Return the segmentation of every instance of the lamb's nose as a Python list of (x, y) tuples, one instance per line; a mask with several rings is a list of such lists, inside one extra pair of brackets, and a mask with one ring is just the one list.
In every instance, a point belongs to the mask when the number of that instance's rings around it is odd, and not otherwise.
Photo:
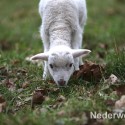
[(61, 86), (65, 86), (66, 81), (65, 81), (62, 79), (61, 78), (58, 82), (59, 85)]

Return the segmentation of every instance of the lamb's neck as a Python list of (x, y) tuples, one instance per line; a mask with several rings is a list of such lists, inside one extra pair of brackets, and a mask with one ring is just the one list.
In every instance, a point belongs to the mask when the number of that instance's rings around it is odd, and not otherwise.
[(64, 45), (70, 47), (71, 47), (71, 32), (70, 28), (66, 27), (55, 27), (50, 33), (50, 47), (60, 45)]

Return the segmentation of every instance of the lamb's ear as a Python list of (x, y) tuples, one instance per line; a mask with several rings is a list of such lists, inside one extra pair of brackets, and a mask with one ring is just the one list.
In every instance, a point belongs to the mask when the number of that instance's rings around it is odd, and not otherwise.
[(31, 57), (30, 59), (33, 60), (37, 60), (41, 59), (42, 60), (46, 60), (47, 62), (49, 55), (48, 53), (40, 53), (38, 54), (37, 54)]
[(72, 54), (74, 58), (82, 56), (84, 57), (88, 55), (91, 51), (87, 49), (74, 49), (76, 50), (72, 50)]

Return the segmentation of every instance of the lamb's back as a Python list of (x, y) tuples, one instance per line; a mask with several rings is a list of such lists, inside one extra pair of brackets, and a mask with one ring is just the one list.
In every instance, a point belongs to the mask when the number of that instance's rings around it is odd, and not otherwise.
[(42, 17), (42, 21), (44, 26), (46, 26), (43, 28), (47, 31), (49, 31), (53, 29), (53, 25), (55, 27), (59, 25), (66, 27), (70, 27), (72, 30), (76, 30), (79, 24), (79, 16), (78, 7), (76, 3), (75, 4), (74, 0), (48, 0), (48, 2), (44, 5)]

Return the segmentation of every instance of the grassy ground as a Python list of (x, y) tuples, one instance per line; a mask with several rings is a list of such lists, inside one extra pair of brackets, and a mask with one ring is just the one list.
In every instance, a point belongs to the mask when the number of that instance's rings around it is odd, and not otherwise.
[[(122, 81), (119, 83), (124, 85), (125, 81), (125, 42), (124, 44), (125, 38), (125, 13), (125, 0), (87, 0), (88, 10), (88, 20), (87, 24), (85, 28), (84, 41), (83, 47), (93, 50), (91, 54), (87, 59), (94, 62), (102, 64), (106, 64), (104, 76), (100, 82), (90, 81), (92, 82), (87, 82), (80, 79), (78, 80), (70, 80), (67, 88), (59, 88), (55, 85), (51, 84), (47, 81), (42, 81), (42, 67), (38, 67), (25, 61), (25, 57), (35, 54), (42, 51), (42, 47), (41, 40), (39, 36), (39, 27), (41, 23), (41, 20), (37, 10), (38, 8), (38, 0), (10, 0), (0, 0), (0, 7), (1, 8), (0, 15), (0, 93), (6, 101), (7, 105), (5, 110), (0, 115), (0, 125), (9, 125), (7, 124), (16, 125), (82, 125), (104, 125), (121, 125), (125, 123), (125, 119), (97, 120), (89, 119), (89, 115), (90, 111), (103, 112), (112, 112), (114, 105), (107, 104), (108, 101), (115, 101), (119, 99), (121, 95), (125, 94), (122, 89), (120, 96), (111, 88), (104, 83), (104, 79), (108, 78), (110, 74), (114, 74)], [(30, 99), (32, 96), (32, 92), (39, 87), (43, 89), (47, 89), (46, 99), (43, 104), (35, 106), (34, 110), (31, 109), (31, 104)], [(2, 82), (7, 78), (12, 80), (12, 82), (16, 87), (16, 91), (10, 91)], [(30, 85), (22, 90), (22, 84), (27, 83)]]

